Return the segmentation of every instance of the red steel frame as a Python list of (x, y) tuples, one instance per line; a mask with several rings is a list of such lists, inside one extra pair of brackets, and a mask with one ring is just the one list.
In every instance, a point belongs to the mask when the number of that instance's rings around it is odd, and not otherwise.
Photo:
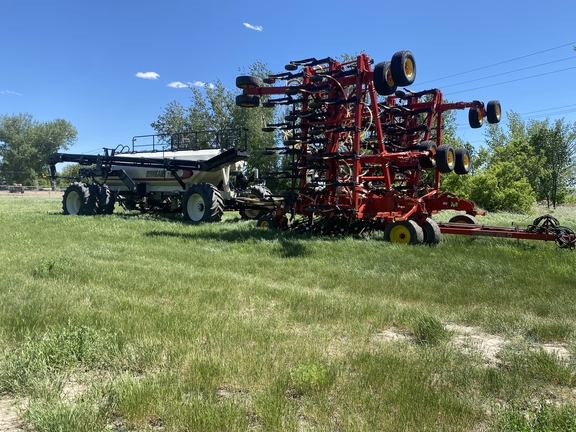
[[(485, 214), (478, 210), (473, 202), (459, 198), (448, 192), (442, 192), (440, 185), (441, 175), (440, 170), (434, 169), (432, 184), (426, 185), (421, 180), (423, 169), (421, 163), (422, 159), (434, 159), (436, 148), (442, 144), (443, 114), (451, 110), (471, 108), (477, 111), (480, 119), (487, 116), (484, 103), (478, 101), (446, 103), (439, 88), (416, 93), (399, 91), (380, 102), (375, 88), (372, 61), (368, 55), (360, 54), (355, 61), (344, 62), (328, 59), (323, 63), (303, 64), (297, 85), (261, 86), (244, 87), (244, 95), (272, 96), (277, 95), (289, 95), (286, 102), (278, 102), (292, 106), (293, 113), (301, 114), (298, 123), (291, 126), (291, 141), (288, 149), (294, 156), (295, 199), (288, 199), (278, 207), (276, 218), (280, 226), (287, 221), (287, 215), (294, 214), (312, 217), (334, 216), (355, 219), (368, 219), (382, 226), (394, 222), (412, 219), (421, 225), (430, 215), (446, 209), (463, 211), (470, 215)], [(529, 232), (525, 230), (457, 224), (439, 224), (442, 233), (547, 240), (555, 239), (550, 233)], [(434, 148), (420, 148), (420, 143), (432, 140), (437, 144)], [(293, 74), (279, 74), (281, 78), (289, 78)]]
[[(326, 67), (304, 66), (300, 88), (302, 113), (308, 111), (310, 103), (316, 100), (336, 100), (352, 102), (325, 105), (324, 112), (327, 116), (326, 120), (312, 121), (302, 117), (300, 125), (301, 150), (299, 159), (301, 199), (294, 205), (297, 214), (317, 213), (323, 215), (331, 214), (330, 207), (337, 208), (338, 215), (347, 214), (355, 218), (380, 218), (388, 222), (420, 217), (445, 209), (461, 210), (471, 214), (479, 213), (472, 202), (458, 198), (450, 194), (443, 194), (440, 189), (440, 173), (436, 171), (434, 185), (422, 196), (417, 196), (420, 174), (419, 158), (435, 156), (429, 152), (413, 148), (420, 142), (429, 139), (433, 129), (436, 134), (435, 141), (440, 145), (442, 137), (442, 115), (445, 111), (470, 107), (478, 108), (484, 112), (484, 104), (478, 101), (451, 103), (443, 103), (441, 90), (433, 90), (410, 95), (405, 98), (404, 110), (415, 112), (404, 123), (404, 128), (421, 127), (419, 132), (402, 134), (400, 138), (401, 147), (391, 152), (386, 145), (390, 140), (383, 128), (383, 124), (393, 127), (399, 123), (399, 118), (390, 110), (382, 109), (374, 87), (371, 60), (366, 54), (361, 54), (355, 61), (342, 63), (332, 60)], [(318, 126), (322, 127), (322, 133), (327, 142), (320, 157), (327, 168), (322, 172), (326, 192), (318, 199), (311, 199), (309, 193), (309, 167), (314, 164), (308, 162), (318, 157), (307, 141), (312, 130)], [(278, 86), (246, 88), (243, 93), (250, 95), (284, 95), (292, 86)], [(314, 90), (315, 85), (311, 78), (317, 75), (327, 77), (328, 86), (317, 86), (322, 90)], [(386, 101), (389, 107), (395, 106), (398, 96), (389, 96)], [(348, 68), (356, 69), (354, 75), (337, 76)], [(412, 191), (397, 192), (397, 187), (403, 184)], [(371, 148), (367, 149), (365, 136), (369, 132)], [(427, 113), (424, 123), (419, 120), (420, 113)], [(432, 96), (430, 101), (421, 101), (422, 96)]]

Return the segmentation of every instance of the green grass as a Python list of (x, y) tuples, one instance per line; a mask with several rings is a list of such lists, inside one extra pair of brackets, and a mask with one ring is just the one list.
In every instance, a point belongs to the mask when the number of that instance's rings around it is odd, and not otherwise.
[[(576, 399), (573, 392), (576, 369), (575, 314), (576, 265), (574, 253), (557, 250), (553, 243), (445, 235), (437, 247), (413, 247), (386, 243), (378, 233), (370, 237), (315, 237), (260, 229), (230, 213), (218, 224), (186, 225), (179, 218), (119, 212), (107, 217), (73, 217), (61, 215), (59, 198), (0, 199), (0, 392), (27, 400), (21, 415), (38, 431), (164, 430), (169, 431), (274, 430), (419, 431), (518, 430), (547, 422), (540, 430), (562, 424), (565, 430), (576, 430)], [(445, 327), (451, 323), (473, 327), (507, 341), (493, 364), (453, 343), (456, 335)], [(482, 220), (488, 225), (530, 224), (535, 216), (493, 213)], [(576, 229), (576, 207), (562, 207), (553, 212), (562, 224)], [(572, 355), (566, 359), (543, 350), (544, 343), (565, 346)], [(404, 337), (389, 340), (379, 336), (390, 329)]]

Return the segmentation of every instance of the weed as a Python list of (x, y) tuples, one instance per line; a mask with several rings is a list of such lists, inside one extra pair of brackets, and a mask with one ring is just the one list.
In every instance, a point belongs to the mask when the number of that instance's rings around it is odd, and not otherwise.
[(317, 364), (309, 364), (307, 365), (299, 365), (290, 372), (290, 381), (294, 394), (301, 396), (307, 394), (318, 392), (325, 391), (332, 385), (335, 375), (327, 365)]
[(68, 258), (62, 256), (56, 257), (46, 258), (41, 261), (39, 265), (35, 267), (33, 271), (33, 275), (38, 278), (51, 278), (60, 277), (64, 276), (66, 272), (69, 265)]

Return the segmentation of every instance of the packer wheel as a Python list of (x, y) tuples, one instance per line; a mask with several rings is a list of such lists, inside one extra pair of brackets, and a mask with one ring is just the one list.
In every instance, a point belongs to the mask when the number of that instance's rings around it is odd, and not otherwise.
[(430, 140), (420, 142), (419, 149), (422, 151), (428, 151), (432, 154), (429, 156), (423, 156), (419, 158), (420, 166), (421, 164), (422, 169), (434, 169), (436, 166), (436, 159), (437, 147), (435, 142)]
[(468, 214), (461, 214), (453, 217), (449, 220), (450, 223), (471, 224), (479, 225), (480, 224), (478, 220), (473, 216)]
[(488, 123), (493, 124), (499, 123), (501, 119), (501, 106), (499, 101), (497, 100), (493, 100), (488, 102), (486, 109), (486, 111)]
[(393, 55), (391, 62), (392, 77), (397, 86), (409, 86), (415, 81), (416, 75), (416, 63), (413, 54), (409, 51), (399, 51)]
[(469, 111), (469, 124), (471, 128), (480, 128), (483, 124), (483, 118), (482, 113), (479, 109), (475, 108), (470, 108)]
[(260, 100), (259, 96), (255, 95), (245, 95), (241, 94), (241, 95), (236, 96), (236, 106), (251, 108), (260, 106)]
[(236, 79), (236, 87), (240, 88), (241, 89), (258, 88), (261, 86), (261, 82), (259, 78), (251, 76), (238, 76)]
[(277, 229), (278, 227), (278, 223), (274, 216), (270, 214), (268, 214), (259, 218), (258, 222), (257, 223), (257, 227), (272, 229)]
[(436, 165), (440, 173), (448, 173), (453, 171), (455, 166), (455, 152), (452, 146), (448, 145), (441, 145), (437, 148), (436, 157)]
[(464, 148), (455, 149), (455, 159), (454, 172), (461, 175), (468, 174), (471, 168), (471, 162), (470, 155), (468, 149)]
[(441, 238), (441, 231), (439, 226), (433, 219), (427, 218), (425, 222), (422, 224), (422, 228), (424, 236), (423, 243), (429, 245), (436, 245), (440, 242)]
[(374, 68), (373, 75), (373, 79), (374, 87), (377, 93), (382, 96), (387, 96), (392, 94), (396, 91), (397, 87), (392, 76), (391, 65), (389, 61), (385, 61), (377, 64)]
[[(269, 209), (263, 208), (261, 209), (243, 209), (239, 212), (242, 219), (255, 220), (260, 218), (265, 215), (269, 213)], [(253, 186), (249, 188), (248, 197), (262, 200), (271, 196), (272, 195), (271, 191), (267, 188), (263, 186)]]
[(394, 243), (418, 245), (423, 243), (424, 239), (424, 234), (422, 229), (414, 220), (405, 220), (407, 221), (402, 221), (391, 223), (386, 226), (384, 234), (385, 240)]

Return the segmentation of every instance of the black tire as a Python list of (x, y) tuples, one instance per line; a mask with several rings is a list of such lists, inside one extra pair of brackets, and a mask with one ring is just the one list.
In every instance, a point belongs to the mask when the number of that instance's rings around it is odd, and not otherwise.
[(469, 124), (471, 128), (479, 128), (481, 127), (483, 123), (483, 119), (482, 114), (480, 110), (476, 108), (470, 108), (469, 111)]
[(296, 85), (292, 85), (287, 87), (284, 92), (287, 95), (297, 95), (301, 91), (300, 87)]
[(413, 54), (409, 51), (399, 51), (392, 56), (391, 64), (392, 77), (397, 86), (409, 86), (415, 81), (416, 75), (416, 63)]
[(488, 123), (493, 124), (499, 123), (501, 119), (501, 106), (499, 101), (497, 100), (493, 100), (488, 102), (486, 109), (487, 119)]
[(98, 195), (96, 210), (97, 214), (108, 215), (112, 214), (114, 210), (115, 204), (115, 195), (106, 184), (97, 186)]
[(453, 147), (449, 145), (440, 145), (437, 149), (435, 161), (436, 161), (436, 167), (440, 173), (448, 173), (453, 171), (455, 166), (455, 153)]
[(471, 160), (470, 155), (468, 149), (464, 148), (455, 149), (455, 158), (454, 173), (461, 175), (468, 174), (471, 168)]
[(238, 76), (236, 79), (236, 87), (241, 88), (239, 89), (259, 88), (261, 85), (261, 81), (258, 77), (248, 76)]
[(191, 186), (185, 193), (182, 203), (183, 216), (185, 221), (197, 223), (204, 222), (216, 222), (221, 220), (224, 210), (224, 204), (222, 196), (219, 190), (211, 184), (205, 183), (198, 183)]
[(396, 91), (397, 87), (392, 76), (392, 74), (390, 66), (390, 62), (386, 61), (377, 64), (374, 68), (373, 75), (373, 79), (374, 87), (376, 91), (379, 95), (386, 96), (393, 94)]
[(449, 221), (450, 223), (471, 224), (480, 225), (479, 221), (473, 216), (468, 214), (462, 214), (452, 217)]
[(97, 196), (92, 186), (86, 183), (74, 182), (65, 191), (62, 202), (63, 208), (63, 213), (67, 215), (95, 215)]
[(423, 235), (424, 233), (424, 238), (423, 243), (429, 245), (436, 245), (440, 242), (441, 238), (441, 231), (439, 225), (433, 220), (428, 217), (422, 225)]
[(263, 216), (259, 219), (257, 223), (257, 227), (272, 229), (277, 229), (278, 227), (278, 223), (276, 219), (273, 215), (269, 214)]
[(422, 244), (424, 240), (424, 235), (423, 230), (414, 220), (408, 220), (404, 221), (401, 221), (388, 224), (385, 229), (384, 236), (385, 240), (390, 242), (397, 243), (417, 245)]
[(244, 94), (236, 96), (236, 106), (251, 108), (260, 106), (260, 100), (259, 96), (255, 95), (242, 95)]
[[(243, 209), (239, 212), (242, 219), (253, 220), (259, 219), (270, 212), (270, 210), (266, 208), (260, 209)], [(271, 192), (268, 188), (261, 186), (250, 186), (247, 197), (252, 198), (256, 198), (261, 200), (269, 197), (273, 194)]]
[(418, 148), (422, 151), (428, 151), (433, 154), (430, 156), (423, 156), (419, 158), (419, 161), (422, 169), (434, 169), (436, 166), (436, 157), (437, 147), (435, 141), (428, 140), (420, 143)]

